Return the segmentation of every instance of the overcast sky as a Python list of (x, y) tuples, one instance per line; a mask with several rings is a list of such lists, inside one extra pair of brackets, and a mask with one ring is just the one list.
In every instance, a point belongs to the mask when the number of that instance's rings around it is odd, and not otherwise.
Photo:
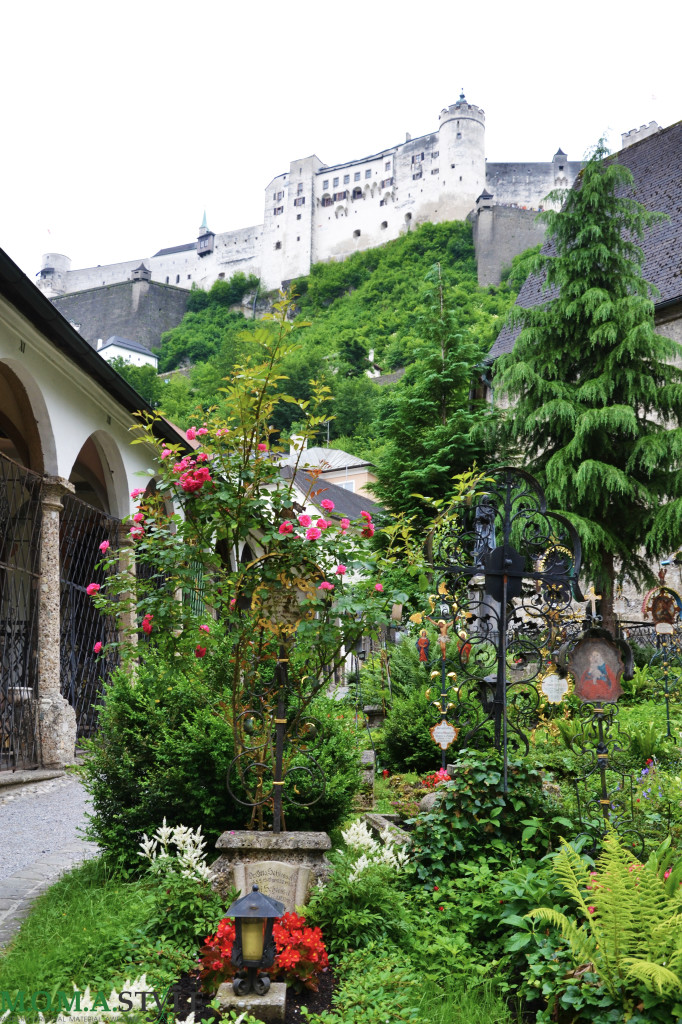
[(439, 111), (456, 100), (462, 86), (468, 100), (486, 110), (486, 157), (492, 161), (546, 161), (560, 147), (576, 160), (605, 133), (612, 150), (620, 148), (620, 133), (653, 120), (665, 127), (682, 117), (682, 88), (676, 51), (681, 19), (674, 3), (586, 0), (555, 5), (539, 0), (461, 4), (446, 0), (419, 3), (373, 2), (199, 0), (195, 3), (63, 0), (59, 2), (6, 3), (0, 36), (3, 159), (0, 168), (0, 246), (33, 279), (45, 251), (70, 255), (74, 268), (147, 257), (160, 248), (194, 240), (205, 208), (210, 228), (218, 232), (262, 222), (264, 187), (293, 160), (314, 153), (329, 164), (357, 158), (437, 129)]

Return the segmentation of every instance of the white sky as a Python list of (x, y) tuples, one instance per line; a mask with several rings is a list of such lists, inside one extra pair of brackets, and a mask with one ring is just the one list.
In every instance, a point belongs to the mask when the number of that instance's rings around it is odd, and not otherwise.
[(478, 0), (477, 4), (375, 0), (342, 4), (331, 0), (251, 0), (200, 0), (180, 5), (173, 0), (61, 0), (5, 3), (0, 34), (1, 137), (4, 143), (0, 172), (0, 246), (33, 279), (45, 251), (66, 253), (76, 268), (150, 256), (160, 248), (194, 240), (205, 208), (210, 228), (220, 232), (262, 222), (264, 187), (294, 159), (315, 153), (328, 164), (360, 157), (437, 129), (439, 111), (456, 100), (463, 85), (468, 100), (486, 110), (486, 152), (490, 161), (546, 161), (560, 147), (576, 160), (605, 132), (611, 149), (620, 149), (620, 133), (654, 119), (665, 127), (682, 117), (682, 87), (676, 50), (680, 26), (679, 6), (671, 0), (650, 0), (646, 3), (579, 0), (555, 6), (545, 0)]

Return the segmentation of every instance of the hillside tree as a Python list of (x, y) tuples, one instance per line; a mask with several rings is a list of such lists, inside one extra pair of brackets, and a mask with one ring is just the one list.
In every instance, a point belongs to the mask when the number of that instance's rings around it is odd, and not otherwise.
[(682, 429), (682, 345), (655, 333), (651, 286), (643, 279), (641, 239), (662, 217), (634, 200), (632, 173), (608, 156), (602, 140), (585, 167), (576, 186), (564, 198), (563, 209), (543, 214), (552, 245), (538, 255), (533, 272), (544, 277), (545, 302), (516, 312), (521, 329), (512, 353), (499, 358), (495, 367), (495, 387), (509, 398), (509, 407), (501, 422), (500, 440), (516, 449), (518, 461), (543, 483), (550, 507), (565, 513), (576, 526), (582, 542), (584, 567), (602, 596), (601, 609), (605, 627), (614, 630), (614, 585), (625, 579), (639, 586), (654, 582), (648, 561), (678, 546), (682, 535)]

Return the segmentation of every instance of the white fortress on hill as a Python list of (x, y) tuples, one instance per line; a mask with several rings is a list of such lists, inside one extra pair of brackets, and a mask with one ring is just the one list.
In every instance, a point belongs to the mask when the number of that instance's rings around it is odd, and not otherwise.
[[(195, 283), (205, 289), (218, 279), (228, 279), (237, 271), (259, 276), (263, 290), (271, 290), (307, 272), (314, 262), (343, 259), (353, 253), (383, 244), (421, 223), (462, 220), (480, 208), (502, 207), (537, 211), (549, 190), (571, 185), (582, 164), (569, 161), (561, 149), (546, 163), (487, 163), (485, 155), (485, 111), (467, 101), (462, 93), (458, 101), (440, 112), (438, 130), (368, 156), (328, 167), (316, 155), (292, 161), (287, 172), (274, 177), (266, 187), (263, 224), (217, 233), (208, 228), (205, 215), (196, 241), (160, 250), (152, 256), (104, 266), (72, 270), (69, 257), (54, 253), (45, 254), (37, 285), (50, 297), (80, 292), (131, 280), (145, 280), (188, 289)], [(536, 241), (521, 239), (517, 251)]]

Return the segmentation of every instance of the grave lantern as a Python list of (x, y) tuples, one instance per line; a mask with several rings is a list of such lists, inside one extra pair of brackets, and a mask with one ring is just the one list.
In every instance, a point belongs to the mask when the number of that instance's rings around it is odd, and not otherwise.
[(239, 976), (234, 979), (233, 988), (236, 995), (244, 996), (253, 990), (256, 995), (265, 995), (270, 987), (270, 977), (266, 974), (259, 974), (258, 971), (272, 967), (276, 954), (276, 948), (273, 936), (273, 922), (285, 913), (285, 905), (281, 902), (267, 897), (259, 891), (258, 885), (254, 884), (250, 893), (236, 900), (226, 911), (226, 916), (235, 918), (236, 935), (230, 959), (240, 971), (246, 968), (247, 972), (245, 976)]

